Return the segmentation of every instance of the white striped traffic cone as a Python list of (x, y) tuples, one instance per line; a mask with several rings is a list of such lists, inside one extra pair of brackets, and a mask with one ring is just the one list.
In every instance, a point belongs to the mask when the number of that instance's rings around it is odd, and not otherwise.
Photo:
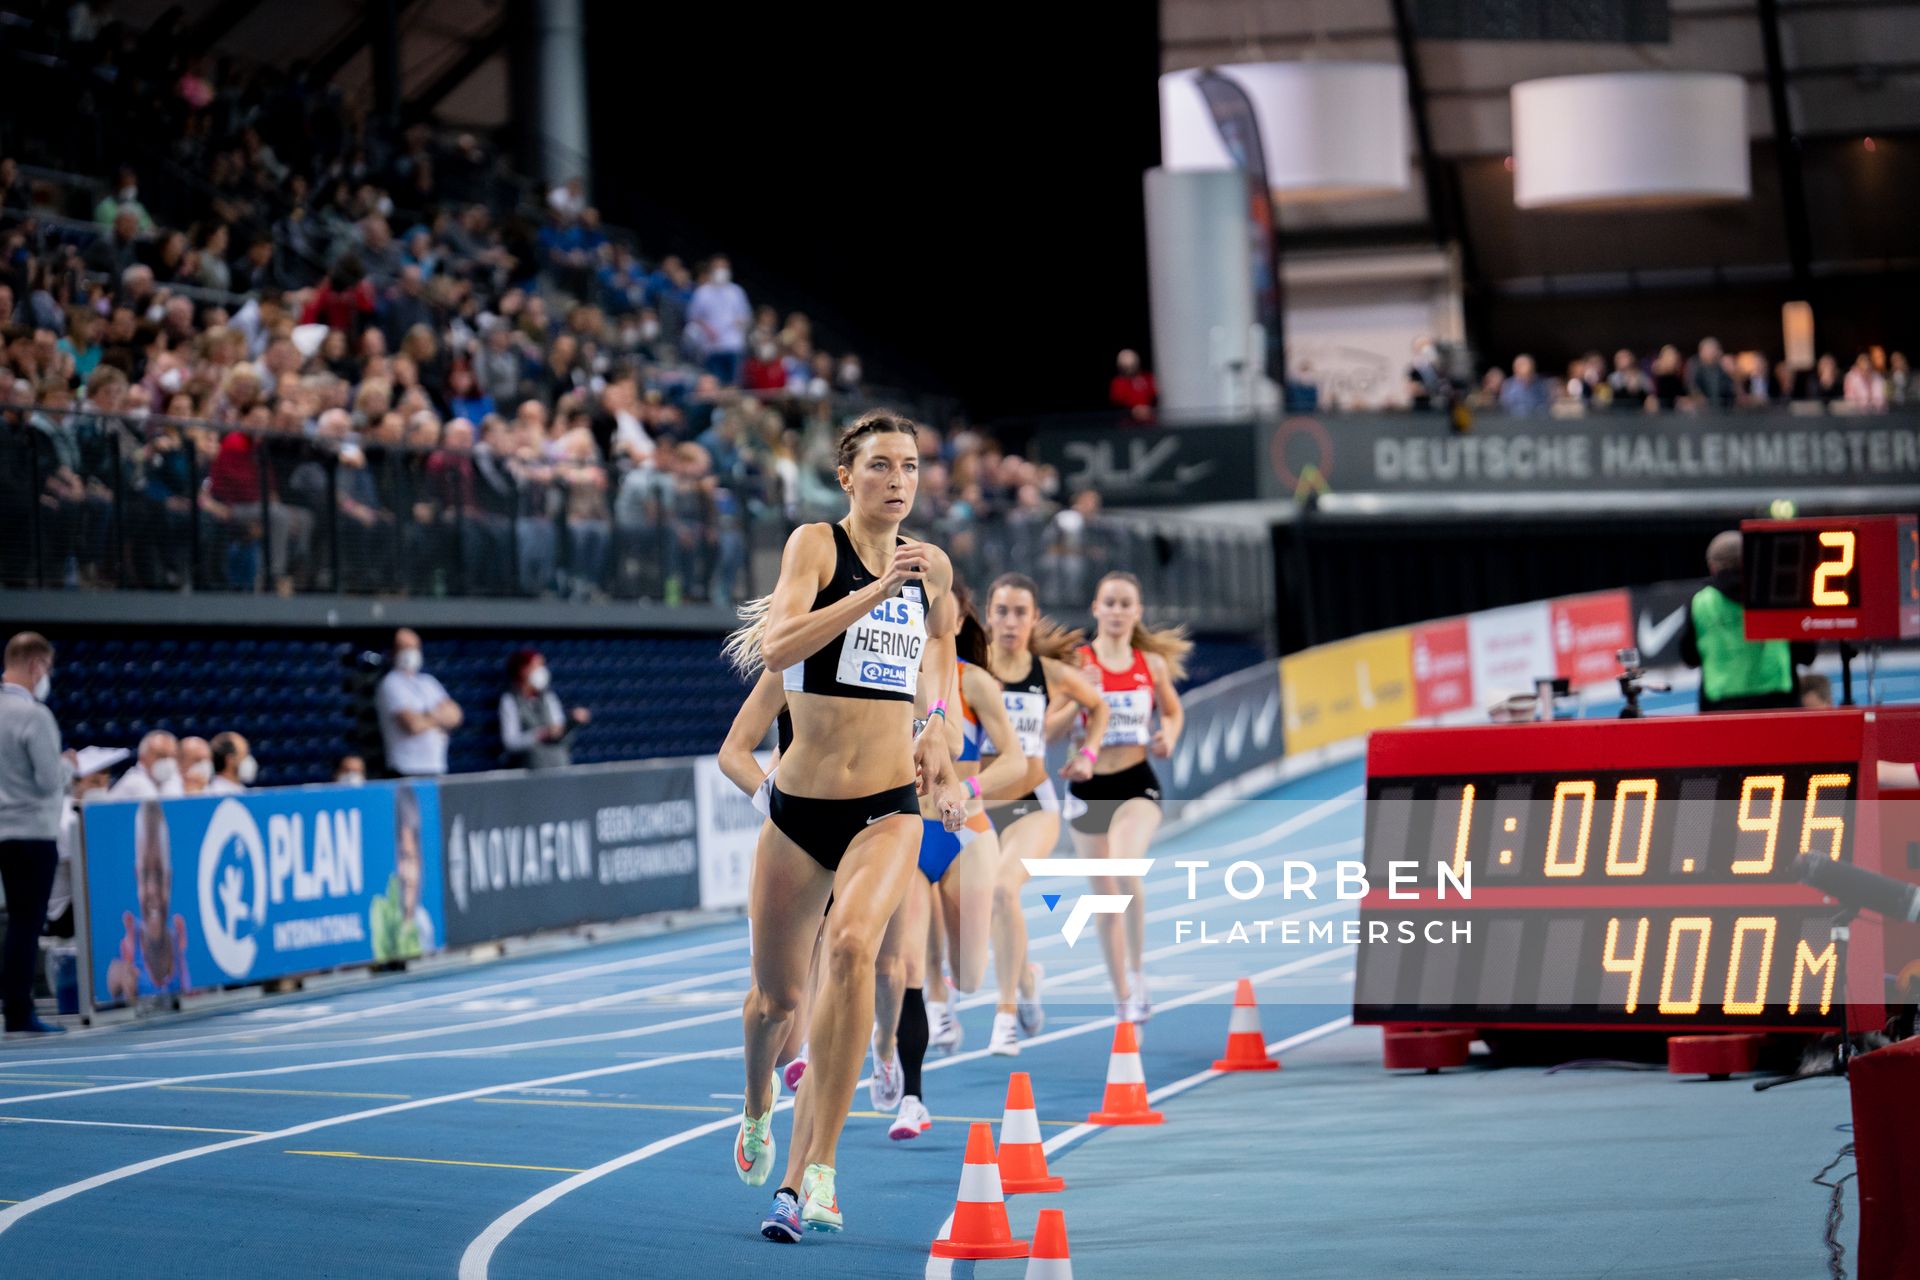
[(1259, 1022), (1257, 1005), (1250, 980), (1243, 978), (1238, 982), (1234, 1004), (1230, 1016), (1229, 1030), (1225, 1057), (1212, 1063), (1217, 1072), (1278, 1070), (1281, 1064), (1267, 1054)]
[(1072, 1269), (1063, 1213), (1060, 1209), (1045, 1209), (1040, 1212), (1035, 1228), (1029, 1265), (1024, 1280), (1072, 1280)]
[(936, 1258), (981, 1259), (1009, 1259), (1029, 1256), (1029, 1241), (1012, 1238), (990, 1126), (986, 1121), (971, 1124), (957, 1200), (948, 1237), (934, 1240), (929, 1253)]
[(1104, 1125), (1145, 1125), (1162, 1123), (1165, 1115), (1150, 1109), (1135, 1029), (1131, 1022), (1123, 1021), (1117, 1024), (1102, 1107), (1089, 1115), (1089, 1123)]
[(1013, 1072), (1010, 1077), (1000, 1137), (999, 1164), (1003, 1191), (1009, 1194), (1059, 1191), (1065, 1188), (1064, 1179), (1049, 1172), (1032, 1093), (1030, 1077), (1027, 1072)]

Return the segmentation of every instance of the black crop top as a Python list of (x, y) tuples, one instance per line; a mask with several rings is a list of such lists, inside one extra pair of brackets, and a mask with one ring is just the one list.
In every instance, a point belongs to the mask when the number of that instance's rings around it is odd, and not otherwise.
[(1050, 696), (1042, 657), (1031, 653), (1028, 675), (1016, 680), (1003, 680), (1002, 697), (1011, 725), (1019, 739), (1022, 753), (1032, 759), (1044, 759), (1046, 747), (1044, 722)]
[[(781, 679), (786, 690), (851, 698), (914, 701), (927, 635), (925, 625), (926, 602), (924, 585), (921, 579), (909, 579), (896, 592), (808, 657), (786, 668)], [(874, 579), (856, 554), (846, 530), (837, 523), (831, 525), (835, 546), (835, 564), (832, 579), (816, 594), (810, 611), (818, 611), (858, 591)]]

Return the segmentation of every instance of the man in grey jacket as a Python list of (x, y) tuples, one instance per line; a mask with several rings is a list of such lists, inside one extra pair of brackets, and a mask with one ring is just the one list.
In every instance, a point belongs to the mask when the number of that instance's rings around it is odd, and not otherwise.
[(62, 753), (59, 727), (46, 705), (54, 659), (53, 645), (36, 632), (23, 632), (11, 637), (4, 651), (4, 671), (0, 673), (0, 882), (4, 887), (8, 911), (0, 985), (6, 1032), (48, 1033), (59, 1030), (38, 1021), (32, 1002), (32, 980), (40, 936), (58, 861), (57, 846), (63, 799), (73, 773), (71, 753)]

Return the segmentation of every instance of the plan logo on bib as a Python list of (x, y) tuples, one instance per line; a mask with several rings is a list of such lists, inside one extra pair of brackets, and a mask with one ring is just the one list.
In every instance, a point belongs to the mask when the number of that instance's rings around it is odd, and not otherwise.
[[(1031, 876), (1085, 876), (1144, 877), (1151, 869), (1155, 860), (1151, 858), (1124, 859), (1106, 858), (1039, 858), (1021, 860)], [(1061, 933), (1070, 948), (1075, 944), (1092, 916), (1098, 914), (1123, 914), (1133, 899), (1133, 894), (1083, 894), (1076, 899), (1062, 926)], [(1050, 911), (1057, 906), (1061, 895), (1043, 894)]]
[(266, 925), (268, 884), (265, 845), (258, 826), (248, 809), (237, 800), (227, 799), (218, 806), (203, 838), (199, 857), (198, 898), (202, 935), (217, 966), (230, 977), (241, 978), (250, 974), (258, 952), (257, 936)]
[(860, 675), (860, 683), (867, 685), (876, 685), (905, 690), (908, 684), (905, 667), (899, 664), (870, 660), (862, 664)]

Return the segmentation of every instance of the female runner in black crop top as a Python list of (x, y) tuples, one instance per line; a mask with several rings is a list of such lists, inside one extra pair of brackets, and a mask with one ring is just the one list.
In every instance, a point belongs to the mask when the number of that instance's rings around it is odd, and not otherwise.
[(802, 526), (789, 538), (774, 592), (742, 613), (753, 620), (728, 642), (737, 666), (782, 672), (795, 738), (782, 757), (757, 849), (750, 890), (753, 981), (743, 1009), (746, 1099), (732, 1158), (741, 1180), (758, 1187), (772, 1170), (772, 1069), (807, 979), (809, 951), (829, 893), (834, 903), (823, 950), (826, 972), (815, 1002), (803, 1094), (814, 1119), (803, 1150), (789, 1151), (789, 1178), (768, 1222), (799, 1199), (798, 1229), (841, 1230), (834, 1174), (835, 1151), (865, 1054), (872, 1017), (874, 959), (886, 926), (915, 873), (921, 828), (916, 788), (931, 793), (949, 830), (963, 823), (968, 792), (960, 784), (941, 725), (915, 736), (915, 709), (929, 712), (954, 665), (952, 565), (937, 547), (897, 538), (918, 489), (917, 425), (889, 412), (871, 412), (852, 423), (839, 438), (838, 475), (851, 507), (844, 522)]

